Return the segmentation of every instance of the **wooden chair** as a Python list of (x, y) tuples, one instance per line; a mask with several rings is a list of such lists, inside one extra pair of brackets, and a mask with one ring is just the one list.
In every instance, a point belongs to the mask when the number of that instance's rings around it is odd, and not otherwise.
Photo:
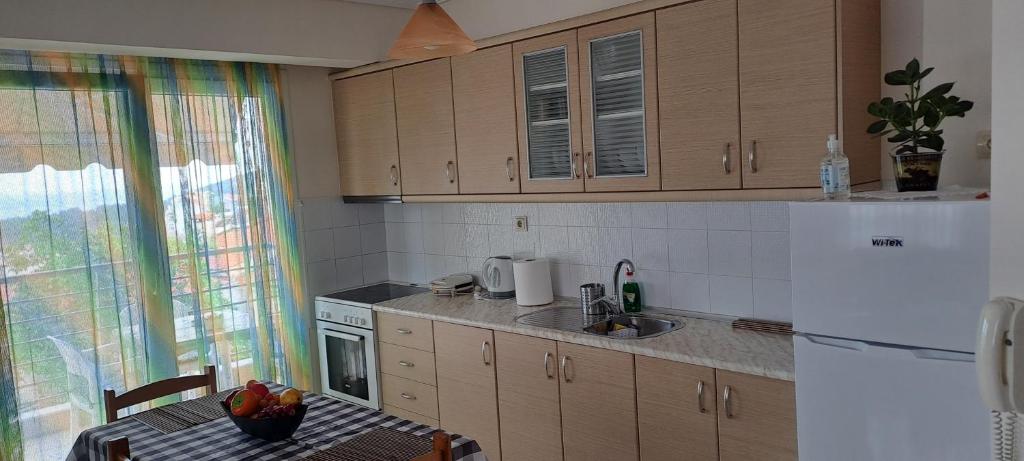
[(206, 367), (205, 374), (184, 376), (157, 381), (129, 391), (119, 395), (112, 389), (104, 389), (104, 399), (106, 418), (108, 424), (118, 420), (118, 410), (134, 405), (189, 390), (203, 387), (207, 387), (207, 395), (217, 394), (216, 368), (212, 365)]
[(451, 440), (450, 436), (442, 431), (439, 431), (434, 433), (432, 438), (433, 448), (431, 452), (420, 456), (411, 461), (452, 461), (453, 457), (452, 451)]
[[(217, 394), (217, 379), (215, 366), (206, 366), (205, 374), (184, 376), (157, 381), (119, 395), (112, 389), (108, 388), (104, 390), (104, 402), (107, 424), (118, 420), (118, 410), (134, 405), (189, 390), (203, 387), (207, 387), (207, 395)], [(130, 461), (130, 445), (126, 436), (106, 441), (107, 461)]]

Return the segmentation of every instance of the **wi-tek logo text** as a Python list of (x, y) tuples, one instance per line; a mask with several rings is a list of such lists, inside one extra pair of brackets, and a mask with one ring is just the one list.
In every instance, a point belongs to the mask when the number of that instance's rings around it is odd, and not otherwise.
[(892, 236), (874, 236), (871, 241), (873, 247), (904, 247), (904, 241), (902, 237)]

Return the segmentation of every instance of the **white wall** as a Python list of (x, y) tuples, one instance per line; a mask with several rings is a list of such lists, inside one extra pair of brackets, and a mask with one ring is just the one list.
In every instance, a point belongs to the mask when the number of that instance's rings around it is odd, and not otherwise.
[(5, 0), (0, 5), (0, 48), (88, 52), (271, 62), (337, 67), (351, 67), (376, 61), (383, 56), (411, 14), (409, 10), (329, 0)]
[(340, 180), (333, 112), (333, 98), (328, 69), (320, 67), (290, 66), (281, 66), (286, 105), (285, 114), (289, 131), (289, 137), (295, 161), (296, 181), (300, 199), (323, 197), (336, 197), (340, 195)]
[[(925, 66), (937, 68), (924, 82), (925, 89), (949, 81), (957, 82), (952, 93), (975, 102), (975, 106), (965, 119), (948, 119), (944, 125), (947, 154), (944, 159), (939, 187), (957, 184), (965, 186), (985, 187), (989, 185), (990, 162), (986, 159), (978, 159), (975, 153), (975, 139), (978, 131), (990, 129), (991, 124), (992, 0), (883, 0), (882, 19), (882, 73), (902, 67), (912, 58), (917, 57)], [(882, 177), (887, 186), (894, 189), (888, 143), (883, 143), (882, 156)], [(901, 88), (883, 85), (883, 95), (900, 97), (904, 94)]]
[(518, 0), (514, 1), (500, 0), (449, 0), (442, 5), (448, 13), (463, 29), (470, 37), (476, 39), (494, 36), (595, 12), (638, 1), (639, 0)]
[(1021, 52), (1021, 46), (1024, 42), (1024, 30), (1021, 26), (1021, 21), (1024, 17), (1024, 3), (1019, 0), (993, 0), (993, 55), (992, 76), (993, 93), (999, 96), (993, 102), (992, 205), (991, 209), (992, 241), (990, 280), (991, 296), (1013, 296), (1024, 299), (1024, 203), (1021, 199), (1024, 195), (1024, 152), (1021, 141), (1021, 132), (1024, 122), (1024, 56)]

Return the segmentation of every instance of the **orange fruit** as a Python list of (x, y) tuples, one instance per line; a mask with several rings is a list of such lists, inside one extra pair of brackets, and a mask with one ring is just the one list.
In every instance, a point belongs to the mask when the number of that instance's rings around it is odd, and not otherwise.
[(291, 388), (290, 388), (281, 393), (279, 400), (281, 405), (283, 406), (295, 404), (301, 404), (303, 399), (303, 395), (301, 391)]
[(261, 398), (254, 392), (246, 389), (247, 390), (242, 390), (235, 394), (231, 402), (231, 411), (234, 416), (248, 416), (257, 412), (260, 407), (260, 402)]

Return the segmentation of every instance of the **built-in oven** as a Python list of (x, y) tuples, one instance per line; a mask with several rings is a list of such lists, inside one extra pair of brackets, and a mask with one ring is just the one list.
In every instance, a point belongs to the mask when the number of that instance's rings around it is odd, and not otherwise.
[[(334, 322), (329, 319), (337, 317), (331, 312), (335, 306), (318, 306), (317, 331), (321, 370), (321, 386), (324, 394), (377, 409), (380, 407), (378, 389), (375, 338), (373, 330)], [(366, 310), (368, 314), (372, 315), (372, 311)], [(318, 317), (326, 314), (327, 318)]]
[(424, 288), (393, 284), (380, 284), (316, 297), (315, 310), (322, 393), (329, 396), (380, 410), (378, 378), (378, 364), (372, 304), (387, 300), (428, 291)]

